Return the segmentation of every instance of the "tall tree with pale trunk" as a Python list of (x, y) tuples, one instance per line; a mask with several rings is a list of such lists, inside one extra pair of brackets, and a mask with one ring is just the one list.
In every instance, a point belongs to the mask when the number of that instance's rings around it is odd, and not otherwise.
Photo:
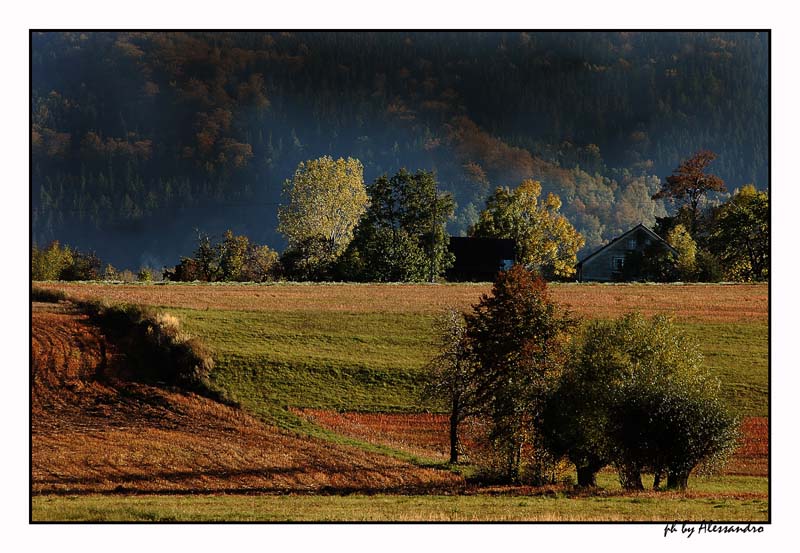
[[(342, 254), (352, 239), (355, 227), (366, 208), (368, 199), (363, 179), (363, 166), (359, 160), (351, 158), (335, 160), (328, 155), (320, 158), (301, 162), (295, 171), (293, 178), (284, 183), (283, 193), (288, 203), (280, 206), (278, 213), (279, 224), (278, 229), (287, 239), (290, 249), (300, 253), (303, 263), (311, 267), (331, 264)], [(315, 243), (315, 248), (305, 248), (309, 243)], [(307, 255), (302, 254), (307, 249)]]

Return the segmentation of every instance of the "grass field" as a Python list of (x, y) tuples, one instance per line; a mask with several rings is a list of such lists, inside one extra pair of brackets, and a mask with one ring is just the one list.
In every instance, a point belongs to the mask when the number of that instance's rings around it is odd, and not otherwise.
[[(181, 318), (183, 327), (210, 347), (216, 363), (211, 385), (241, 404), (242, 412), (210, 405), (210, 400), (186, 400), (155, 389), (133, 393), (128, 385), (101, 392), (82, 382), (67, 347), (54, 364), (70, 374), (49, 378), (48, 389), (67, 388), (72, 396), (45, 404), (34, 437), (34, 520), (751, 520), (765, 520), (769, 500), (766, 475), (768, 394), (768, 302), (766, 285), (552, 285), (553, 296), (584, 317), (611, 317), (633, 310), (674, 315), (680, 327), (699, 341), (710, 370), (721, 378), (723, 396), (734, 411), (748, 419), (754, 439), (729, 475), (692, 480), (686, 494), (622, 494), (613, 473), (600, 474), (604, 491), (596, 496), (572, 495), (561, 489), (547, 491), (523, 489), (469, 491), (460, 477), (443, 470), (441, 450), (404, 439), (402, 432), (389, 440), (371, 440), (369, 425), (385, 416), (409, 416), (407, 432), (423, 431), (412, 419), (422, 412), (442, 412), (442, 406), (419, 399), (425, 364), (435, 350), (430, 331), (435, 314), (448, 305), (466, 308), (490, 288), (485, 285), (123, 285), (46, 283), (75, 297), (137, 302), (162, 307)], [(88, 425), (76, 403), (122, 416), (118, 427), (103, 430), (101, 418)], [(41, 322), (41, 350), (77, 338), (53, 337)], [(133, 435), (138, 409), (150, 413), (149, 423)], [(160, 463), (173, 467), (154, 479), (146, 475)], [(93, 351), (94, 338), (86, 338), (78, 356)], [(430, 489), (430, 495), (415, 494), (414, 487)], [(391, 428), (377, 425), (377, 432), (391, 435)], [(60, 405), (57, 417), (48, 417), (55, 403)], [(99, 451), (111, 447), (107, 454), (88, 453), (86, 447)], [(445, 495), (435, 495), (442, 486), (451, 490)], [(347, 457), (357, 462), (348, 473)], [(138, 495), (117, 495), (115, 489)], [(301, 495), (273, 495), (293, 491)]]
[(296, 521), (412, 521), (435, 522), (466, 521), (693, 521), (762, 521), (767, 519), (768, 503), (764, 497), (743, 498), (670, 496), (666, 493), (572, 498), (557, 493), (533, 496), (508, 495), (504, 496), (473, 495), (449, 496), (382, 495), (312, 496), (293, 495), (269, 496), (129, 496), (34, 497), (34, 521), (138, 521), (142, 522), (197, 521), (256, 521), (273, 522)]

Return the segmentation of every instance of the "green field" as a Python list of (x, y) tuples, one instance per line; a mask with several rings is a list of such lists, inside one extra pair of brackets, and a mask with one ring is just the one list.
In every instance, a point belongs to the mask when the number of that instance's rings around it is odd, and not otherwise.
[[(342, 496), (296, 495), (269, 496), (259, 495), (141, 496), (42, 496), (33, 498), (34, 521), (139, 521), (143, 522), (194, 521), (378, 521), (606, 521), (700, 521), (707, 520), (728, 521), (767, 520), (769, 502), (762, 497), (686, 497), (668, 494), (606, 495), (570, 497), (560, 493), (538, 495), (468, 495), (452, 496), (352, 495)], [(731, 488), (728, 482), (725, 490), (730, 492)]]
[[(443, 406), (420, 398), (428, 361), (436, 349), (432, 331), (434, 316), (430, 311), (381, 311), (377, 304), (374, 311), (345, 312), (330, 310), (255, 310), (163, 308), (181, 319), (184, 330), (200, 338), (211, 349), (216, 364), (211, 376), (212, 386), (268, 424), (429, 466), (435, 463), (389, 447), (361, 442), (321, 428), (291, 411), (292, 407), (371, 412), (401, 412), (443, 411)], [(139, 495), (33, 496), (33, 520), (210, 521), (353, 521), (386, 520), (398, 521), (627, 520), (766, 520), (768, 513), (768, 478), (756, 476), (719, 476), (691, 479), (688, 494), (642, 492), (631, 494), (621, 492), (615, 474), (608, 469), (599, 475), (600, 493), (571, 495), (560, 492), (491, 495), (482, 493), (453, 496), (385, 495)], [(724, 322), (693, 319), (675, 323), (699, 342), (708, 368), (720, 379), (722, 395), (732, 410), (741, 416), (768, 416), (768, 323), (764, 320), (753, 322)]]
[[(438, 408), (435, 404), (423, 404), (420, 398), (425, 363), (435, 352), (435, 344), (431, 338), (433, 317), (425, 314), (393, 313), (269, 312), (169, 309), (181, 318), (186, 329), (204, 340), (214, 353), (216, 368), (212, 376), (214, 384), (251, 411), (271, 422), (291, 426), (296, 424), (295, 417), (285, 409), (291, 407), (362, 411), (411, 412)], [(697, 339), (705, 356), (708, 368), (720, 378), (723, 396), (735, 412), (743, 416), (766, 416), (768, 412), (768, 327), (766, 323), (715, 323), (683, 322), (679, 327)]]

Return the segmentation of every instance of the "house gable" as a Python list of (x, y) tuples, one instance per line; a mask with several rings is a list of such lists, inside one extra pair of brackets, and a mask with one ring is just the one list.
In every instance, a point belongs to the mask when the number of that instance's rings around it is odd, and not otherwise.
[[(585, 258), (577, 266), (579, 281), (594, 281), (609, 282), (622, 280), (625, 261), (633, 253), (645, 254), (647, 250), (652, 251), (653, 246), (671, 251), (677, 255), (677, 251), (658, 235), (641, 223), (610, 242)], [(638, 275), (628, 274), (626, 280), (639, 280)]]

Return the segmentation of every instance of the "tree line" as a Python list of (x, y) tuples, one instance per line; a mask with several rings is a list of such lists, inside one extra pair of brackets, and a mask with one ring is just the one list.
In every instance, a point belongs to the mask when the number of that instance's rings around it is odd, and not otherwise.
[[(451, 194), (440, 189), (434, 172), (401, 170), (392, 176), (384, 175), (365, 185), (362, 165), (359, 159), (323, 157), (299, 163), (291, 179), (285, 180), (277, 227), (288, 243), (282, 254), (228, 230), (220, 240), (198, 231), (196, 252), (161, 272), (163, 279), (177, 281), (267, 281), (281, 279), (307, 281), (337, 280), (352, 281), (437, 281), (455, 261), (448, 249), (447, 223), (454, 217), (455, 202)], [(665, 251), (654, 244), (648, 252), (630, 251), (620, 274), (623, 279), (634, 276), (654, 281), (755, 281), (769, 278), (769, 196), (749, 185), (737, 190), (725, 204), (702, 207), (707, 193), (725, 190), (724, 181), (707, 170), (715, 155), (702, 150), (682, 163), (654, 194), (654, 198), (666, 197), (680, 205), (675, 216), (659, 218), (657, 230), (675, 250)], [(517, 262), (550, 280), (572, 278), (584, 238), (560, 211), (562, 202), (552, 191), (545, 196), (540, 182), (526, 178), (516, 188), (496, 187), (467, 233), (472, 237), (511, 239), (516, 244)], [(109, 265), (101, 274), (98, 256), (53, 244), (43, 249), (34, 247), (32, 264), (34, 280), (120, 278), (121, 273)], [(139, 280), (152, 280), (153, 269), (140, 268)]]

